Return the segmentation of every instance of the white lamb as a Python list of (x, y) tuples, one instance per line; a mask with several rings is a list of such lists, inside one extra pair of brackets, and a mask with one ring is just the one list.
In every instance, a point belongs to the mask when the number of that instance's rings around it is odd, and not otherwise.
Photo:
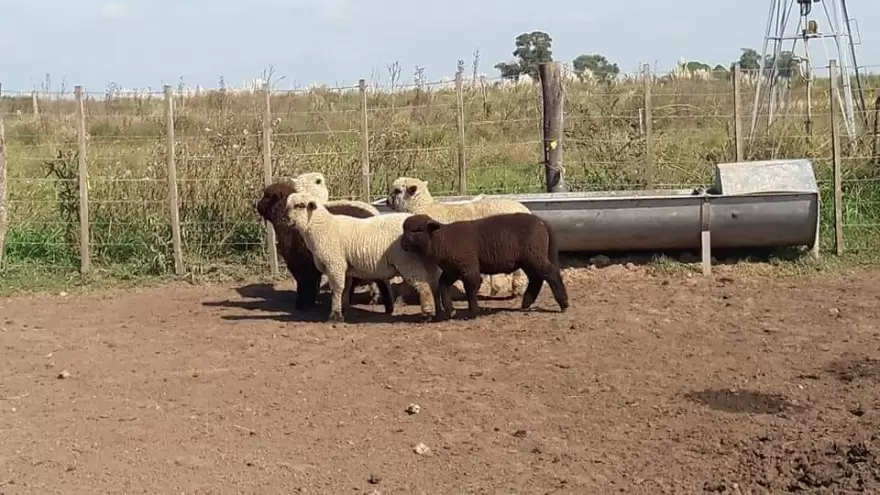
[[(329, 201), (330, 196), (326, 177), (321, 172), (306, 172), (290, 179), (295, 192), (311, 194), (317, 197), (321, 202), (327, 206), (337, 205), (354, 207), (368, 212), (375, 216), (381, 215), (379, 210), (374, 206), (365, 202), (353, 200), (339, 200)], [(377, 304), (381, 296), (379, 289), (375, 284), (370, 284), (371, 304)]]
[[(459, 203), (443, 203), (435, 201), (429, 190), (427, 181), (409, 177), (399, 177), (392, 182), (386, 203), (395, 211), (416, 214), (426, 214), (439, 223), (450, 223), (456, 221), (479, 219), (498, 214), (511, 213), (532, 213), (521, 203), (512, 199), (500, 198), (485, 198), (481, 195), (477, 200)], [(512, 275), (512, 280), (506, 284), (514, 295), (523, 295), (527, 282), (527, 278), (522, 270), (517, 270)], [(488, 278), (491, 292), (495, 294), (507, 275), (491, 275), (483, 279)]]
[(345, 204), (355, 206), (369, 211), (375, 215), (380, 215), (379, 210), (374, 206), (365, 202), (353, 200), (338, 200), (330, 201), (326, 178), (321, 172), (307, 172), (291, 179), (295, 190), (299, 193), (310, 194), (316, 197), (323, 203), (329, 205), (335, 204), (340, 205)]
[(427, 264), (417, 255), (404, 251), (400, 244), (403, 221), (411, 215), (404, 213), (395, 213), (366, 218), (331, 215), (319, 198), (311, 194), (294, 193), (287, 196), (287, 220), (298, 229), (312, 254), (319, 270), (327, 276), (332, 294), (330, 321), (344, 321), (342, 307), (348, 305), (348, 293), (344, 289), (351, 281), (351, 277), (371, 279), (389, 279), (399, 275), (418, 292), (423, 318), (427, 320), (433, 316), (439, 308), (439, 295), (438, 290), (439, 268)]

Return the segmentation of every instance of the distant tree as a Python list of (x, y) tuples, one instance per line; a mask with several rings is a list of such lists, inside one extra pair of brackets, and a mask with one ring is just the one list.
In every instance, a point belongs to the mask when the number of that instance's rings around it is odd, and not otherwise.
[(494, 68), (499, 71), (502, 78), (512, 80), (517, 80), (521, 74), (521, 69), (519, 63), (498, 62), (500, 63), (495, 64)]
[(575, 74), (582, 79), (586, 71), (590, 71), (595, 77), (601, 81), (607, 81), (615, 77), (619, 74), (620, 70), (617, 64), (609, 62), (605, 56), (598, 54), (582, 54), (573, 60), (572, 64)]
[(691, 72), (695, 72), (701, 70), (710, 71), (711, 67), (707, 64), (702, 62), (696, 61), (690, 61), (685, 64), (686, 69)]
[(748, 48), (743, 48), (739, 61), (741, 69), (748, 71), (756, 71), (761, 69), (761, 57), (754, 49)]
[(732, 71), (732, 67), (730, 70), (722, 65), (718, 63), (713, 69), (713, 74), (715, 78), (722, 79), (726, 79), (730, 78), (730, 72)]
[(515, 38), (515, 49), (512, 54), (517, 59), (512, 62), (500, 62), (493, 67), (500, 72), (503, 78), (516, 79), (522, 75), (528, 75), (534, 79), (538, 79), (538, 66), (542, 63), (553, 61), (552, 52), (552, 39), (547, 33), (540, 31), (535, 31), (528, 33), (522, 33)]

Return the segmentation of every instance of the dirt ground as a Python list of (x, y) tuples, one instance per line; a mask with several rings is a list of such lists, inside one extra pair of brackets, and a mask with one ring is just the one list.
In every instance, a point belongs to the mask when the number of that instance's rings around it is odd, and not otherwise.
[[(291, 285), (175, 286), (72, 295), (60, 294), (0, 299), (0, 493), (451, 493), (880, 493), (880, 271), (864, 270), (846, 275), (768, 276), (731, 268), (708, 278), (614, 266), (603, 269), (566, 271), (572, 309), (560, 314), (545, 286), (536, 311), (520, 312), (514, 299), (485, 301), (485, 307), (506, 308), (471, 321), (417, 324), (405, 313), (387, 320), (376, 306), (352, 315), (365, 323), (331, 325), (293, 315)], [(398, 310), (413, 316), (417, 307)]]

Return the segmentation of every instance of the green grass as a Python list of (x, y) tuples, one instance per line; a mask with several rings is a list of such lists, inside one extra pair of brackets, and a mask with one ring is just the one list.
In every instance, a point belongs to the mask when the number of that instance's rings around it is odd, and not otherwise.
[[(263, 186), (263, 96), (215, 91), (175, 101), (176, 160), (186, 269), (196, 278), (231, 273), (265, 273), (264, 229), (251, 205)], [(165, 161), (165, 132), (162, 95), (135, 99), (95, 96), (86, 101), (92, 262), (100, 276), (121, 279), (164, 277), (173, 272)], [(39, 272), (58, 278), (73, 277), (79, 265), (79, 233), (75, 104), (70, 100), (42, 98), (39, 117), (31, 115), (31, 99), (6, 98), (0, 99), (0, 113), (5, 114), (9, 178), (10, 220), (3, 276), (8, 279)], [(373, 199), (385, 196), (390, 181), (403, 174), (427, 179), (435, 195), (458, 194), (458, 146), (456, 93), (450, 89), (413, 89), (392, 94), (375, 90), (368, 93), (369, 141)], [(565, 178), (572, 191), (646, 188), (646, 143), (639, 121), (644, 86), (639, 82), (600, 86), (567, 82), (565, 108)], [(543, 191), (540, 88), (531, 86), (470, 88), (464, 94), (468, 194)], [(272, 161), (276, 177), (318, 170), (326, 174), (335, 197), (361, 197), (361, 115), (359, 93), (320, 89), (276, 94), (271, 97), (273, 142)], [(730, 80), (678, 81), (663, 79), (652, 86), (655, 185), (664, 188), (693, 187), (712, 183), (714, 163), (734, 160), (733, 90)], [(823, 246), (833, 246), (832, 183), (828, 80), (815, 84), (813, 136), (805, 136), (802, 115), (787, 115), (758, 137), (748, 151), (749, 159), (804, 157), (814, 160), (823, 198)], [(858, 252), (876, 252), (880, 235), (880, 173), (872, 162), (869, 131), (853, 143), (844, 143), (844, 222), (848, 249)], [(804, 86), (798, 82), (792, 91), (793, 113), (803, 113)], [(743, 90), (743, 122), (747, 128), (753, 88)], [(872, 103), (878, 92), (871, 88), (865, 97)], [(873, 77), (868, 86), (879, 87)]]

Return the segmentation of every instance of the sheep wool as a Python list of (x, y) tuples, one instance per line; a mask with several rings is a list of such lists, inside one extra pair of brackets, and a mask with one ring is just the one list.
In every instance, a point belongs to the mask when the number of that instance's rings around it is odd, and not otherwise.
[(312, 194), (292, 193), (286, 199), (286, 214), (288, 221), (298, 229), (312, 254), (318, 269), (326, 275), (332, 292), (330, 321), (344, 321), (343, 307), (348, 305), (348, 294), (344, 289), (348, 277), (387, 280), (399, 275), (418, 292), (423, 318), (428, 319), (435, 315), (439, 306), (438, 293), (439, 268), (424, 262), (418, 255), (404, 251), (400, 243), (403, 222), (412, 215), (405, 213), (395, 213), (366, 218), (356, 218), (332, 215), (320, 199)]
[[(386, 203), (395, 211), (416, 214), (425, 214), (441, 224), (467, 220), (474, 220), (499, 214), (514, 213), (532, 213), (529, 209), (519, 202), (511, 199), (501, 198), (485, 198), (481, 195), (477, 200), (458, 203), (443, 203), (435, 201), (428, 187), (428, 182), (417, 178), (407, 177), (399, 177), (392, 182)], [(490, 290), (493, 295), (502, 285), (507, 285), (515, 296), (523, 295), (527, 284), (525, 273), (520, 269), (513, 273), (509, 282), (505, 283), (506, 275), (491, 275), (482, 277), (489, 282)]]

